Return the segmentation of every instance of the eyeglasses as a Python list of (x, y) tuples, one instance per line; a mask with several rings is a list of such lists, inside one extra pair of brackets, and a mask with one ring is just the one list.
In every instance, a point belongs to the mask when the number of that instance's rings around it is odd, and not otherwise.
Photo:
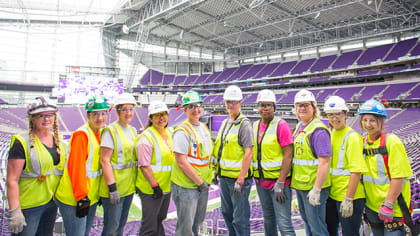
[(343, 115), (343, 113), (329, 113), (331, 114), (327, 114), (328, 118), (341, 118)]
[(43, 119), (47, 118), (45, 119), (51, 119), (49, 118), (55, 117), (56, 114), (54, 113), (50, 113), (46, 114), (37, 114), (32, 116), (36, 119)]
[(304, 103), (302, 104), (296, 104), (295, 106), (298, 108), (305, 108), (305, 109), (313, 105), (310, 103)]
[(201, 108), (202, 107), (202, 103), (196, 103), (194, 104), (190, 104), (186, 107), (191, 110), (198, 108)]
[(160, 112), (162, 113), (157, 113), (153, 114), (153, 118), (159, 118), (164, 117), (164, 118), (168, 117), (168, 113), (166, 112)]
[(273, 104), (258, 104), (258, 107), (262, 109), (269, 109), (273, 108)]
[(233, 105), (235, 105), (241, 102), (239, 101), (226, 101), (225, 100), (226, 104)]
[(117, 109), (120, 111), (124, 113), (133, 112), (134, 110), (134, 108), (124, 108), (122, 109)]
[(91, 112), (90, 115), (91, 116), (95, 118), (99, 118), (101, 116), (107, 116), (108, 112), (106, 111), (103, 111), (99, 112)]

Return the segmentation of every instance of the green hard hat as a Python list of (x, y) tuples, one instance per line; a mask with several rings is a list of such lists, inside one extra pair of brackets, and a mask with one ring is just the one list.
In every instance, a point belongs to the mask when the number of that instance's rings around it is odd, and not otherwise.
[(186, 92), (183, 97), (182, 102), (182, 106), (183, 106), (194, 103), (203, 103), (203, 100), (202, 100), (200, 95), (196, 92), (191, 90), (191, 91)]
[(98, 95), (94, 95), (93, 97), (89, 98), (85, 106), (85, 110), (89, 112), (90, 111), (108, 110), (110, 108), (108, 104), (106, 102), (106, 98), (102, 96)]

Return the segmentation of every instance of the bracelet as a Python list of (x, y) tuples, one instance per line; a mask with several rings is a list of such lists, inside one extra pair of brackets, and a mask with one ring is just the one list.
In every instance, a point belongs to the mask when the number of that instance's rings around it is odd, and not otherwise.
[(156, 183), (151, 186), (153, 188), (159, 185), (157, 181)]

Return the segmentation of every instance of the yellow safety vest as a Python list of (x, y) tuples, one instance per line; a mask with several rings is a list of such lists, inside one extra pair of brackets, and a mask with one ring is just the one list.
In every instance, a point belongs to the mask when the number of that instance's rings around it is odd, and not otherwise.
[[(239, 131), (244, 120), (248, 120), (249, 119), (242, 114), (240, 114), (236, 119), (227, 132), (226, 136), (222, 141), (222, 136), (227, 125), (229, 118), (224, 120), (215, 142), (214, 154), (215, 158), (214, 160), (216, 168), (218, 175), (225, 177), (234, 178), (238, 178), (240, 171), (242, 167), (242, 163), (244, 156), (245, 152), (243, 147), (238, 143), (238, 138)], [(247, 173), (246, 178), (252, 176), (252, 168), (249, 168)]]
[[(346, 127), (345, 129), (339, 131), (337, 130), (333, 131), (332, 138), (332, 147), (333, 153), (331, 163), (330, 173), (331, 181), (330, 198), (331, 198), (337, 201), (344, 201), (348, 188), (351, 174), (348, 168), (344, 167), (345, 163), (345, 159), (354, 163), (353, 165), (366, 166), (365, 164), (359, 162), (365, 162), (362, 158), (362, 147), (355, 147), (354, 144), (360, 144), (361, 136), (357, 133), (350, 127)], [(365, 194), (363, 185), (360, 180), (359, 182), (353, 198), (358, 199), (365, 198)], [(360, 151), (359, 156), (351, 156), (351, 150), (356, 151)], [(338, 139), (335, 135), (339, 132), (344, 134), (344, 138), (341, 134)], [(353, 142), (353, 147), (348, 145)], [(347, 166), (351, 164), (348, 162)]]
[[(213, 176), (213, 171), (211, 163), (212, 156), (211, 153), (213, 149), (213, 144), (210, 133), (206, 126), (202, 123), (199, 124), (204, 127), (206, 131), (210, 145), (210, 153), (207, 152), (205, 145), (202, 139), (196, 132), (192, 124), (187, 120), (175, 129), (174, 133), (179, 132), (185, 132), (190, 138), (189, 149), (187, 157), (187, 160), (201, 179), (206, 183), (211, 184)], [(197, 186), (191, 179), (186, 176), (178, 166), (176, 161), (174, 161), (172, 169), (171, 177), (171, 181), (180, 186), (186, 188), (197, 188)]]
[(258, 141), (258, 135), (259, 127), (261, 120), (254, 122), (253, 126), (254, 130), (254, 136), (253, 159), (252, 165), (253, 167), (253, 173), (255, 178), (261, 178), (269, 180), (277, 180), (280, 174), (282, 165), (283, 157), (283, 152), (278, 140), (277, 133), (278, 125), (281, 120), (280, 118), (274, 117), (267, 126), (259, 144)]
[[(100, 146), (96, 138), (94, 133), (90, 127), (88, 122), (76, 131), (84, 131), (88, 138), (88, 158), (86, 164), (86, 173), (88, 180), (88, 189), (89, 187), (88, 197), (91, 201), (91, 205), (97, 203), (99, 199), (99, 187), (100, 179), (102, 174), (102, 170), (99, 162), (100, 158), (99, 152)], [(55, 196), (61, 202), (68, 205), (76, 206), (77, 202), (75, 198), (73, 193), (72, 186), (68, 172), (67, 165), (66, 161), (63, 177), (62, 177)], [(71, 145), (73, 135), (70, 140)]]
[(30, 145), (30, 137), (28, 133), (12, 136), (10, 147), (12, 147), (17, 139), (21, 143), (25, 153), (25, 161), (26, 165), (21, 174), (18, 182), (19, 188), (19, 198), (22, 209), (32, 208), (46, 204), (52, 200), (55, 192), (62, 176), (67, 153), (67, 149), (63, 142), (60, 142), (59, 149), (60, 147), (60, 160), (58, 164), (54, 165), (53, 157), (36, 135), (35, 136), (34, 150), (32, 155), (30, 158), (29, 156), (31, 148)]
[[(317, 175), (317, 170), (319, 161), (312, 152), (309, 140), (310, 135), (312, 135), (315, 130), (320, 129), (325, 129), (329, 133), (330, 133), (327, 127), (318, 118), (314, 118), (302, 131), (298, 131), (300, 126), (303, 123), (299, 123), (295, 129), (293, 136), (294, 136), (294, 155), (292, 167), (292, 178), (291, 187), (297, 190), (310, 190), (313, 188)], [(325, 182), (321, 188), (330, 187), (330, 177), (328, 172)]]
[[(366, 206), (373, 211), (378, 212), (389, 190), (390, 182), (387, 170), (386, 169), (383, 157), (380, 153), (376, 154), (372, 153), (371, 155), (365, 154), (364, 155), (365, 160), (368, 167), (368, 173), (363, 173), (362, 178), (366, 193)], [(411, 168), (409, 164), (405, 149), (400, 139), (396, 135), (390, 134), (386, 134), (386, 148), (389, 158), (389, 165), (390, 169), (398, 165), (399, 172), (406, 175), (401, 193), (409, 209), (410, 209), (410, 200), (411, 196), (409, 178), (412, 174)], [(381, 137), (372, 144), (367, 144), (366, 139), (364, 142), (364, 148), (368, 150), (379, 148)], [(398, 203), (396, 199), (394, 203), (394, 217), (402, 217), (403, 215)]]
[[(150, 166), (153, 172), (155, 178), (163, 192), (170, 192), (171, 176), (172, 165), (174, 161), (173, 147), (172, 132), (172, 128), (166, 128), (165, 131), (167, 135), (170, 146), (169, 148), (157, 130), (152, 126), (151, 126), (142, 133), (138, 139), (143, 136), (144, 136), (149, 140), (153, 147), (153, 151)], [(143, 174), (139, 169), (136, 181), (136, 186), (142, 193), (149, 194), (153, 194), (153, 190), (150, 184), (146, 179)], [(136, 154), (138, 154), (136, 148)]]
[[(135, 154), (135, 142), (137, 133), (134, 127), (128, 125), (128, 130), (129, 128), (132, 137), (127, 137), (121, 127), (119, 123), (115, 121), (103, 130), (109, 130), (113, 138), (114, 143), (114, 147), (113, 152), (111, 159), (111, 164), (115, 181), (120, 197), (124, 197), (134, 193), (135, 191), (135, 183), (137, 175), (137, 157)], [(100, 197), (109, 197), (109, 189), (103, 176), (102, 175), (100, 183), (99, 192)], [(133, 145), (129, 142), (131, 138)]]

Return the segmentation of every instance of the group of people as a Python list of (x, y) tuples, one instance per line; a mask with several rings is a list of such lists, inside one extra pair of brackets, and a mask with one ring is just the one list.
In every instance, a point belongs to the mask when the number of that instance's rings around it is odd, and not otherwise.
[(300, 214), (304, 222), (306, 235), (337, 235), (340, 223), (343, 235), (358, 235), (364, 213), (375, 236), (384, 235), (404, 235), (404, 224), (410, 204), (410, 188), (408, 180), (412, 173), (403, 144), (396, 135), (384, 133), (384, 122), (387, 117), (385, 107), (375, 99), (365, 102), (359, 109), (360, 125), (367, 134), (364, 138), (345, 123), (349, 110), (344, 100), (337, 96), (332, 96), (324, 103), (324, 111), (328, 117), (330, 129), (319, 118), (320, 113), (315, 97), (310, 91), (303, 89), (296, 94), (294, 102), (296, 116), (299, 122), (293, 132), (286, 120), (275, 116), (277, 96), (270, 90), (261, 90), (256, 100), (260, 119), (253, 123), (241, 112), (242, 90), (234, 85), (226, 88), (223, 97), (228, 117), (223, 122), (214, 143), (206, 125), (200, 121), (203, 111), (203, 100), (196, 91), (187, 91), (182, 98), (182, 107), (188, 118), (174, 129), (168, 126), (168, 106), (160, 101), (152, 101), (148, 108), (149, 123), (147, 128), (138, 136), (135, 128), (129, 125), (134, 116), (136, 101), (132, 95), (124, 93), (117, 98), (114, 105), (118, 120), (105, 127), (110, 108), (103, 96), (94, 96), (85, 104), (87, 123), (74, 132), (67, 147), (58, 134), (57, 107), (47, 99), (40, 97), (28, 108), (29, 132), (13, 136), (10, 147), (7, 172), (7, 192), (9, 203), (8, 227), (13, 235), (52, 235), (58, 207), (62, 217), (67, 235), (89, 235), (98, 204), (102, 204), (104, 211), (103, 235), (122, 235), (134, 193), (139, 193), (142, 205), (142, 217), (139, 235), (166, 235), (161, 221), (166, 218), (171, 196), (176, 206), (177, 215), (176, 236), (199, 235), (199, 227), (205, 218), (210, 184), (219, 184), (222, 213), (229, 235), (250, 235), (250, 206), (248, 200), (254, 177), (263, 213), (265, 235), (295, 235), (291, 215), (292, 189), (296, 190)]

